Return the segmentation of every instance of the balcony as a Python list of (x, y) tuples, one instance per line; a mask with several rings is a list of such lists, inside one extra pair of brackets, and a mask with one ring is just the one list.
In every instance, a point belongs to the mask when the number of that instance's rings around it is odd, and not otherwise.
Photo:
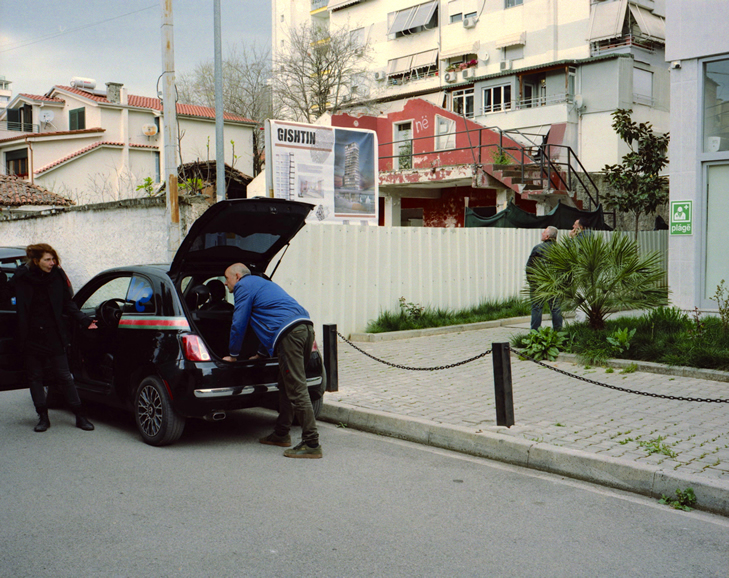
[(496, 112), (504, 112), (537, 108), (562, 104), (568, 104), (573, 102), (573, 95), (565, 93), (540, 97), (536, 97), (528, 99), (515, 99), (502, 103), (495, 103), (491, 105), (484, 106), (481, 110), (481, 114), (488, 114)]
[(28, 133), (40, 133), (40, 128), (38, 124), (8, 121), (0, 121), (0, 131), (8, 131)]
[(312, 0), (311, 3), (311, 12), (319, 11), (320, 10), (324, 8), (327, 8), (328, 4), (328, 0)]
[(663, 46), (647, 37), (641, 35), (625, 34), (619, 37), (603, 40), (591, 42), (591, 56), (596, 56), (611, 52), (628, 52), (631, 48), (636, 47), (652, 53), (657, 49), (655, 48)]

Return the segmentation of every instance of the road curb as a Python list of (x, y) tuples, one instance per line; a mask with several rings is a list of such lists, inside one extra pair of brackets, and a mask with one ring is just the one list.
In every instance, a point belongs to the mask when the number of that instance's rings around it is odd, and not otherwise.
[(467, 428), (442, 424), (422, 419), (365, 409), (337, 402), (325, 401), (319, 416), (320, 420), (359, 430), (414, 442), (573, 478), (659, 499), (664, 495), (674, 498), (677, 489), (693, 488), (697, 500), (696, 508), (729, 517), (729, 483), (666, 471), (656, 466), (647, 466), (630, 461), (516, 438), (493, 431), (475, 432)]

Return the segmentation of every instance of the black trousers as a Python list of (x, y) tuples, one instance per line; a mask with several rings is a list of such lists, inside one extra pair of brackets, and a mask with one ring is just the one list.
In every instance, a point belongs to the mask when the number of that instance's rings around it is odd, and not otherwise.
[(59, 387), (70, 406), (74, 410), (80, 408), (81, 404), (69, 366), (67, 356), (64, 354), (47, 356), (27, 355), (25, 359), (26, 376), (29, 383), (32, 399), (37, 411), (47, 411), (46, 393), (44, 387), (44, 378), (53, 380)]

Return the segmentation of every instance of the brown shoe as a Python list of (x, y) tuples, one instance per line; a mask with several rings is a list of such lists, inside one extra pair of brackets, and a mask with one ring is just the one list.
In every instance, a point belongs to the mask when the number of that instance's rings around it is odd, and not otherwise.
[(323, 457), (321, 444), (314, 448), (309, 447), (305, 442), (302, 442), (294, 448), (284, 451), (283, 455), (286, 457), (295, 458), (299, 458), (318, 459)]
[(290, 435), (279, 436), (274, 432), (263, 438), (260, 438), (259, 441), (262, 444), (279, 446), (280, 447), (290, 447), (292, 444)]

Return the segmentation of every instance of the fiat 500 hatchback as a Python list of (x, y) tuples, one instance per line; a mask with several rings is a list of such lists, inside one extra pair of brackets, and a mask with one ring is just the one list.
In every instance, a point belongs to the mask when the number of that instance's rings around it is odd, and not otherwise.
[[(263, 276), (271, 260), (303, 227), (312, 205), (276, 199), (258, 198), (222, 201), (212, 206), (193, 224), (170, 265), (133, 266), (110, 269), (95, 276), (78, 291), (73, 299), (81, 310), (98, 320), (98, 329), (90, 330), (73, 326), (69, 359), (80, 395), (88, 400), (132, 411), (141, 437), (148, 444), (158, 446), (170, 444), (180, 438), (187, 418), (224, 419), (228, 411), (254, 407), (276, 408), (278, 397), (278, 362), (276, 358), (248, 359), (258, 353), (259, 343), (249, 327), (238, 362), (233, 363), (221, 361), (227, 355), (233, 305), (224, 285), (224, 271), (231, 263), (240, 262), (248, 266), (253, 274)], [(306, 368), (308, 386), (316, 415), (320, 412), (325, 386), (325, 375), (320, 353), (315, 344)]]

